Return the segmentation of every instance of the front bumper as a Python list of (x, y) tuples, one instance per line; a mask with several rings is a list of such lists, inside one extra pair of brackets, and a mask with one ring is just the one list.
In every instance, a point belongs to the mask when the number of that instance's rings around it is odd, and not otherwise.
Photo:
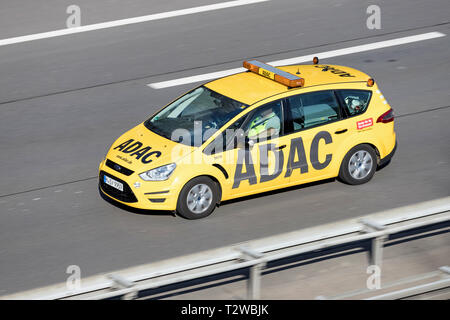
[[(179, 188), (177, 179), (170, 179), (166, 181), (143, 181), (136, 172), (128, 176), (105, 165), (105, 160), (100, 164), (99, 171), (99, 187), (101, 192), (109, 198), (122, 204), (128, 206), (135, 208), (149, 210), (175, 210), (179, 192)], [(105, 183), (104, 178), (105, 175), (123, 184), (123, 192)]]

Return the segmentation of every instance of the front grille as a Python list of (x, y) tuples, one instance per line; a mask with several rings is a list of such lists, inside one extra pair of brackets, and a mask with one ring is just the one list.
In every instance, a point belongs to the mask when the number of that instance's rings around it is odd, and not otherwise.
[(106, 161), (106, 166), (110, 167), (110, 168), (123, 174), (127, 176), (129, 176), (135, 171), (133, 171), (122, 166), (108, 159)]
[(114, 198), (121, 201), (129, 203), (136, 202), (138, 201), (128, 184), (122, 180), (108, 173), (107, 176), (123, 184), (123, 192), (109, 185), (104, 182), (104, 178), (105, 172), (101, 170), (100, 174), (99, 179), (100, 186), (103, 191), (104, 192)]

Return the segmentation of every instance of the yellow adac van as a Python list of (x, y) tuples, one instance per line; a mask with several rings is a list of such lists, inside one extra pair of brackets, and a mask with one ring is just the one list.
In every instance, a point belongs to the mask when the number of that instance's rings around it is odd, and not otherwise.
[(355, 185), (370, 181), (378, 167), (388, 164), (397, 147), (393, 112), (374, 80), (365, 73), (349, 67), (320, 64), (316, 56), (311, 65), (296, 65), (276, 67), (254, 60), (243, 62), (247, 71), (215, 80), (195, 88), (169, 104), (150, 118), (122, 135), (113, 144), (99, 167), (99, 186), (101, 193), (122, 204), (140, 209), (169, 210), (189, 219), (197, 219), (209, 216), (221, 201), (330, 178), (338, 177), (342, 182)]

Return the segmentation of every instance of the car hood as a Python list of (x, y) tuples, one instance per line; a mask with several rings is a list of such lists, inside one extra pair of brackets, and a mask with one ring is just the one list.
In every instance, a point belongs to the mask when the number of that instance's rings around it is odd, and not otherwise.
[(118, 138), (109, 149), (106, 158), (124, 167), (134, 171), (140, 172), (168, 164), (176, 162), (188, 155), (196, 148), (184, 145), (167, 139), (151, 131), (141, 123)]

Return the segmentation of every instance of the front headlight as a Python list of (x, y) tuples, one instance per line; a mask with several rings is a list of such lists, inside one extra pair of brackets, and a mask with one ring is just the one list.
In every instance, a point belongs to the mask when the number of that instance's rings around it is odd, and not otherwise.
[(176, 163), (174, 163), (163, 166), (144, 172), (138, 175), (144, 180), (147, 181), (162, 181), (167, 180), (176, 167)]

